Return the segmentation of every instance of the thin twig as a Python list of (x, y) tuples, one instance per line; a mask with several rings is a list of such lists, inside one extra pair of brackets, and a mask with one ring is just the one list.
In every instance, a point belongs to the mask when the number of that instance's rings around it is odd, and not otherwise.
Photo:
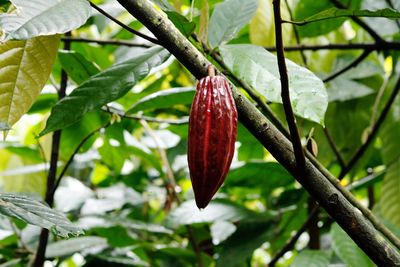
[(188, 122), (188, 118), (177, 119), (173, 120), (167, 119), (163, 119), (138, 115), (133, 115), (127, 114), (120, 110), (119, 110), (107, 106), (102, 108), (102, 111), (104, 111), (111, 114), (115, 114), (121, 117), (122, 118), (136, 120), (143, 120), (148, 122), (163, 123), (167, 123), (173, 125), (180, 125), (187, 124)]
[[(57, 165), (59, 157), (59, 153), (61, 140), (61, 130), (58, 130), (53, 133), (52, 140), (51, 152), (50, 163), (50, 167), (48, 172), (46, 189), (45, 202), (51, 207), (53, 203), (54, 199), (54, 187), (56, 182), (57, 170)], [(42, 267), (44, 263), (45, 259), (45, 254), (49, 236), (49, 232), (46, 228), (42, 228), (39, 239), (39, 243), (37, 249), (34, 261), (32, 267)], [(65, 97), (68, 80), (68, 76), (66, 72), (62, 69), (61, 74), (60, 90), (58, 91), (58, 95), (59, 101)], [(64, 42), (64, 50), (70, 50), (71, 45), (70, 42)], [(70, 36), (70, 31), (64, 35)]]
[(151, 45), (143, 44), (139, 44), (127, 41), (119, 40), (104, 40), (88, 38), (78, 37), (64, 37), (60, 39), (65, 42), (66, 41), (82, 43), (96, 43), (102, 45), (114, 45), (118, 46), (137, 47), (148, 48), (152, 47)]
[(384, 80), (381, 86), (378, 91), (377, 95), (372, 108), (372, 112), (371, 117), (370, 124), (369, 128), (372, 129), (376, 121), (376, 116), (377, 118), (378, 114), (379, 105), (383, 96), (385, 90), (389, 82), (390, 78), (391, 76), (392, 78), (393, 71), (390, 75), (386, 75), (384, 76)]
[(298, 171), (298, 175), (303, 179), (305, 175), (305, 158), (303, 148), (301, 142), (300, 136), (297, 127), (296, 122), (291, 103), (290, 97), (289, 84), (289, 80), (285, 60), (283, 43), (282, 32), (282, 22), (280, 6), (280, 0), (274, 0), (273, 3), (274, 14), (276, 43), (277, 51), (277, 57), (281, 83), (281, 95), (286, 118), (289, 128), (292, 143), (296, 160), (296, 164)]
[(108, 13), (95, 4), (91, 2), (90, 1), (90, 5), (100, 13), (111, 20), (117, 24), (121, 27), (130, 32), (138, 36), (155, 44), (160, 45), (161, 45), (161, 42), (158, 40), (152, 37), (146, 35), (134, 29), (133, 29), (120, 21), (112, 16)]
[[(297, 45), (301, 44), (301, 43), (298, 31), (295, 25), (293, 25), (293, 30)], [(293, 13), (288, 1), (289, 0), (285, 0), (285, 4), (289, 13), (290, 19), (293, 20)], [(307, 61), (306, 54), (305, 56), (304, 50), (299, 50), (300, 54), (305, 65), (307, 65)]]
[(342, 169), (345, 167), (345, 163), (342, 156), (341, 155), (338, 148), (332, 138), (327, 127), (325, 127), (323, 128), (324, 134), (328, 142), (336, 157), (338, 162)]
[(106, 128), (111, 124), (111, 121), (108, 121), (106, 124), (96, 129), (90, 133), (84, 138), (81, 141), (75, 149), (72, 154), (67, 161), (59, 175), (54, 186), (53, 195), (61, 183), (61, 181), (72, 162), (73, 162), (74, 158), (79, 151), (82, 146), (95, 134), (101, 130), (101, 129)]
[(299, 238), (307, 229), (310, 223), (314, 220), (314, 216), (318, 213), (319, 208), (319, 204), (316, 204), (310, 213), (309, 216), (306, 221), (299, 229), (286, 243), (278, 253), (274, 255), (274, 256), (268, 264), (267, 266), (269, 267), (273, 267), (282, 256), (287, 252), (293, 249), (294, 246)]
[[(344, 177), (355, 165), (364, 154), (367, 149), (374, 139), (384, 121), (387, 116), (392, 105), (395, 100), (396, 97), (400, 90), (400, 78), (399, 78), (391, 94), (382, 111), (380, 115), (367, 138), (365, 142), (353, 155), (348, 163), (345, 168), (343, 168), (338, 178), (340, 180), (344, 178)], [(399, 247), (400, 249), (400, 244)]]
[(343, 74), (352, 68), (355, 67), (365, 59), (372, 51), (367, 49), (368, 50), (364, 50), (364, 52), (352, 62), (340, 70), (335, 73), (332, 74), (324, 79), (323, 80), (324, 83), (326, 83), (334, 79)]

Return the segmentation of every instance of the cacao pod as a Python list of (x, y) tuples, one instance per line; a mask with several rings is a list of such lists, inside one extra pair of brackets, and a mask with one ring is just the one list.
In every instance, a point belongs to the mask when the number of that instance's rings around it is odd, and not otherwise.
[(202, 78), (197, 84), (195, 96), (193, 101), (189, 119), (188, 150), (188, 164), (197, 207), (201, 209), (206, 207), (225, 179), (230, 167), (234, 153), (234, 147), (236, 139), (237, 129), (237, 112), (229, 84), (225, 78), (221, 76), (214, 76), (214, 70), (211, 66), (209, 69), (209, 76)]

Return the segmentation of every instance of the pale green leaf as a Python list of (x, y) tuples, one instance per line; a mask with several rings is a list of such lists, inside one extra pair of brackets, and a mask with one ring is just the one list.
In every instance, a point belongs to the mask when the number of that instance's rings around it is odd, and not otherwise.
[(331, 226), (331, 230), (330, 232), (332, 240), (332, 247), (336, 254), (350, 267), (357, 267), (361, 266), (365, 267), (374, 266), (372, 262), (368, 257), (346, 233), (335, 223)]
[(16, 39), (23, 40), (42, 35), (51, 35), (70, 31), (84, 24), (91, 14), (91, 8), (89, 2), (85, 0), (28, 0), (10, 0), (16, 7), (16, 12), (9, 14), (4, 14), (0, 15), (0, 27), (5, 33), (5, 39)]
[(371, 94), (375, 92), (374, 90), (368, 87), (363, 84), (344, 77), (338, 77), (330, 82), (327, 86), (328, 90), (329, 101), (345, 101), (363, 97)]
[(160, 65), (168, 58), (170, 54), (162, 48), (157, 46), (149, 49), (139, 55), (124, 62), (118, 63), (107, 69), (93, 76), (78, 87), (69, 95), (60, 101), (55, 105), (47, 122), (46, 127), (41, 133), (41, 136), (53, 131), (64, 128), (79, 120), (88, 112), (98, 108), (125, 95), (136, 83), (147, 76), (153, 67)]
[[(276, 56), (261, 47), (253, 45), (247, 45), (225, 45), (220, 48), (224, 61), (228, 68), (236, 75), (245, 81), (263, 95), (267, 100), (272, 102), (281, 103), (281, 91), (280, 78)], [(295, 114), (301, 117), (305, 118), (323, 125), (324, 123), (324, 117), (328, 104), (328, 96), (323, 82), (309, 70), (298, 65), (290, 60), (286, 59), (286, 63), (289, 76), (290, 96)]]
[(312, 267), (327, 267), (329, 266), (330, 256), (326, 251), (308, 250), (304, 250), (299, 253), (295, 258), (291, 265), (291, 267), (305, 267), (303, 266)]
[(30, 224), (32, 224), (51, 230), (58, 235), (66, 237), (71, 234), (76, 235), (81, 234), (82, 230), (78, 227), (74, 226), (63, 214), (33, 199), (21, 195), (1, 193), (0, 196), (0, 213), (9, 216), (20, 219)]
[(90, 252), (91, 249), (94, 252), (98, 252), (98, 250), (101, 250), (107, 247), (107, 240), (104, 238), (93, 236), (86, 236), (84, 237), (80, 237), (74, 238), (67, 240), (63, 240), (49, 244), (46, 250), (46, 258), (61, 257), (69, 256), (77, 252)]
[(235, 37), (235, 36), (251, 19), (255, 13), (257, 9), (258, 0), (227, 0), (222, 3), (218, 4), (215, 8), (210, 20), (208, 35), (208, 39), (209, 43), (212, 48), (216, 47), (223, 43), (228, 41)]
[(30, 39), (26, 41), (9, 41), (0, 45), (0, 122), (1, 128), (10, 128), (16, 122), (28, 111), (40, 93), (46, 82), (50, 74), (53, 64), (55, 60), (60, 40), (59, 36), (49, 36)]

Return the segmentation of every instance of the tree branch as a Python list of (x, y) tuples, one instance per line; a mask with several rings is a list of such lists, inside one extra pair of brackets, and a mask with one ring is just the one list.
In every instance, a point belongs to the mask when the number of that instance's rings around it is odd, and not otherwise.
[[(400, 262), (400, 253), (389, 244), (371, 224), (345, 197), (340, 191), (327, 180), (311, 161), (306, 160), (306, 175), (303, 180), (298, 180), (303, 186), (338, 223), (359, 246), (379, 266), (392, 266)], [(174, 26), (171, 22), (155, 10), (151, 3), (146, 0), (118, 0), (126, 9), (149, 29), (158, 39), (163, 40), (163, 45), (197, 78), (207, 76), (207, 67), (210, 63)], [(232, 89), (241, 122), (280, 163), (290, 172), (295, 175), (297, 171), (295, 160), (291, 144), (275, 127), (271, 122), (264, 117), (238, 90)]]
[[(385, 50), (396, 50), (400, 49), (400, 42), (395, 42), (386, 41), (382, 43), (358, 43), (336, 44), (314, 45), (300, 45), (286, 46), (284, 50), (288, 52), (291, 51), (304, 51), (309, 50), (313, 51), (322, 50), (353, 50), (360, 49), (380, 51)], [(276, 47), (263, 47), (267, 50), (272, 52), (276, 51)]]
[(363, 53), (352, 62), (340, 70), (335, 73), (332, 74), (324, 79), (323, 80), (324, 83), (326, 83), (334, 79), (343, 74), (352, 68), (355, 67), (365, 59), (372, 51), (373, 50), (366, 49)]
[(338, 162), (342, 169), (345, 167), (345, 163), (342, 156), (341, 155), (339, 150), (332, 138), (326, 126), (325, 128), (324, 126), (323, 130), (326, 138), (336, 157)]
[(282, 33), (282, 22), (280, 6), (280, 0), (273, 0), (274, 17), (275, 25), (275, 30), (277, 53), (277, 58), (279, 71), (280, 75), (281, 85), (281, 96), (286, 118), (289, 128), (291, 139), (293, 146), (298, 172), (297, 175), (301, 180), (305, 175), (305, 158), (300, 136), (297, 128), (295, 116), (294, 115), (290, 98), (289, 83), (289, 79), (286, 66), (284, 52)]
[[(392, 105), (396, 98), (396, 97), (400, 90), (400, 78), (398, 78), (398, 80), (392, 92), (381, 113), (367, 138), (365, 142), (355, 153), (351, 158), (345, 168), (343, 168), (338, 178), (341, 179), (352, 169), (364, 154), (367, 149), (374, 139), (384, 121), (387, 116)], [(400, 244), (399, 242), (399, 246), (400, 248)]]
[(113, 45), (120, 46), (135, 47), (150, 48), (151, 46), (152, 45), (143, 44), (139, 44), (127, 41), (119, 40), (103, 40), (87, 38), (79, 37), (64, 37), (60, 39), (64, 42), (67, 41), (71, 42), (86, 43), (96, 43), (102, 45)]

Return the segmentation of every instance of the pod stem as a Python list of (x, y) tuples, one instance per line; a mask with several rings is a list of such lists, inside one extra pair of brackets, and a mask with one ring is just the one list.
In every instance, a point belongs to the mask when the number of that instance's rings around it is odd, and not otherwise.
[(215, 75), (215, 69), (213, 65), (209, 65), (208, 68), (208, 76), (214, 77)]

